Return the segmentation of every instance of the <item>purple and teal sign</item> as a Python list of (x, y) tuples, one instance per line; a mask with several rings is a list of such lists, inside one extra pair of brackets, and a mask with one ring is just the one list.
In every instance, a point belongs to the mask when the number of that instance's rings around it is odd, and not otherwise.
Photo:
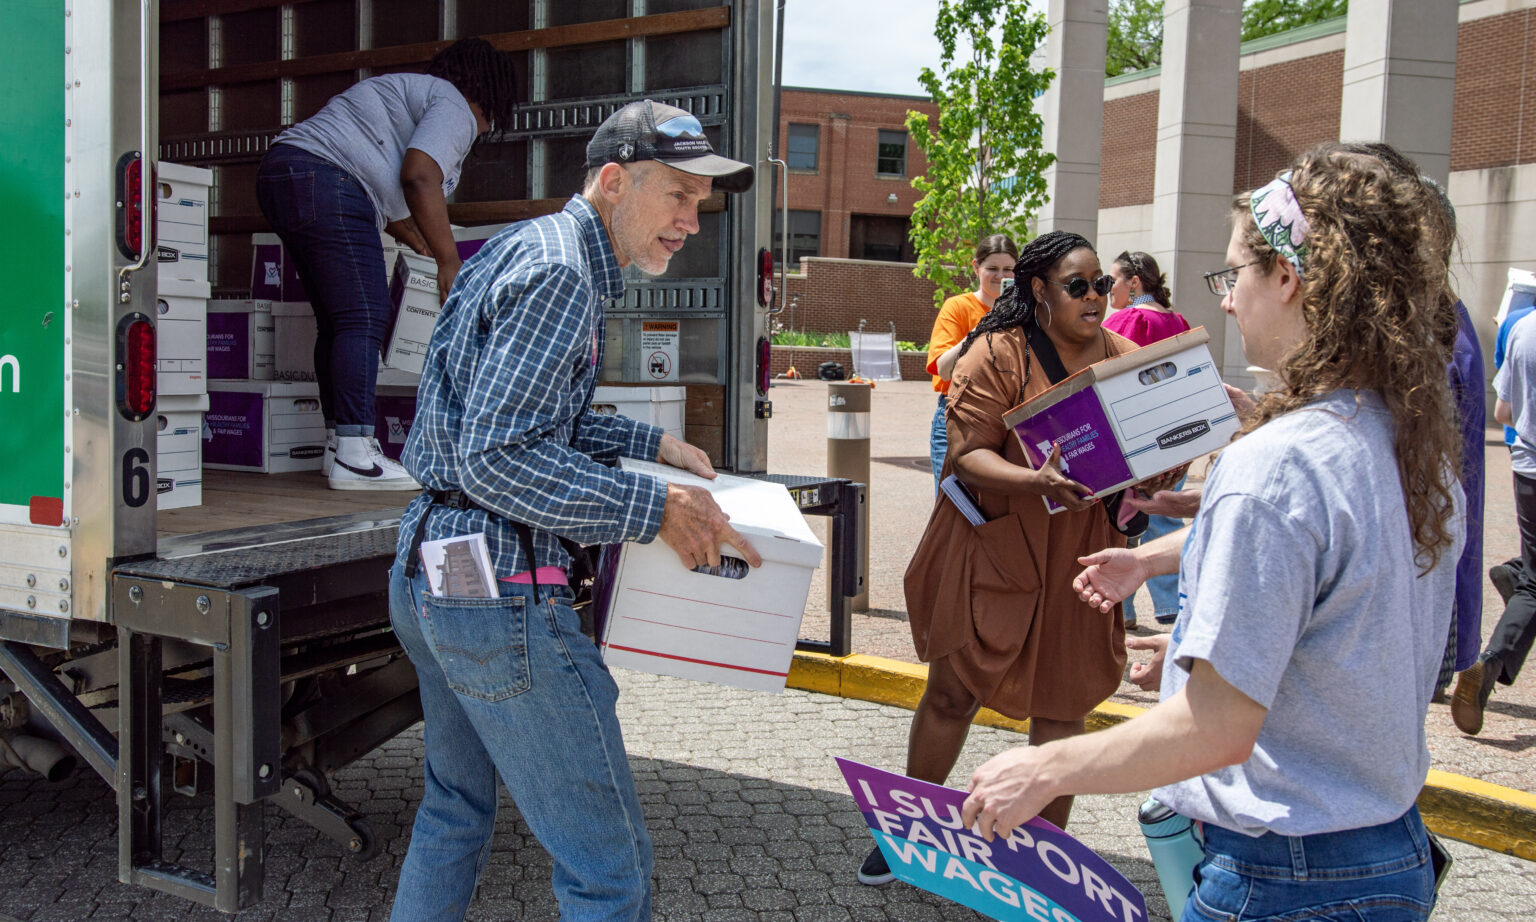
[[(1038, 469), (1044, 462), (1054, 443), (1061, 446), (1061, 470), (1064, 475), (1088, 488), (1094, 494), (1121, 485), (1132, 478), (1131, 469), (1121, 451), (1113, 430), (1095, 389), (1089, 387), (1064, 398), (1013, 426), (1031, 465)], [(1066, 508), (1047, 499), (1047, 505), (1053, 513)]]
[(1053, 825), (1036, 817), (1013, 831), (1008, 838), (988, 842), (965, 827), (961, 818), (965, 792), (913, 779), (840, 758), (838, 764), (892, 872), (899, 879), (1004, 922), (1143, 922), (1146, 918), (1145, 899), (1138, 889), (1099, 855)]

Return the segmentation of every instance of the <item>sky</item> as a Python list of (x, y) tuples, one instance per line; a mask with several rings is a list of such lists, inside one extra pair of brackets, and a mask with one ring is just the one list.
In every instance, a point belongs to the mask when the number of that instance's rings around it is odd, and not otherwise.
[[(938, 71), (941, 48), (932, 34), (937, 0), (785, 0), (784, 85), (926, 96), (916, 77), (924, 65)], [(1031, 8), (1044, 10), (1046, 0), (1031, 0)]]

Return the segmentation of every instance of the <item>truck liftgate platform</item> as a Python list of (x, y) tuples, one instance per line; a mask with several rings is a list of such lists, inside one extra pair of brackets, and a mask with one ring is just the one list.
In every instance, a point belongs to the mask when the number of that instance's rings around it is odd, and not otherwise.
[[(233, 913), (261, 900), (264, 875), (264, 804), (269, 802), (318, 829), (354, 857), (369, 859), (380, 846), (366, 820), (330, 793), (326, 777), (421, 720), (415, 673), (388, 624), (387, 582), (398, 535), (398, 509), (160, 538), (157, 556), (115, 566), (109, 583), (115, 623), (87, 644), (49, 636), (30, 619), (0, 612), (0, 672), (20, 689), (40, 720), (50, 726), (118, 792), (119, 878)], [(828, 575), (834, 598), (829, 639), (802, 639), (799, 648), (843, 656), (850, 652), (851, 598), (863, 589), (857, 565), (864, 485), (831, 478), (764, 475), (786, 486), (804, 514), (829, 516)], [(166, 794), (194, 795), (212, 793), (214, 820), (211, 869), (166, 860), (161, 836)], [(298, 492), (323, 483), (312, 476), (293, 480)], [(212, 479), (237, 484), (255, 475), (223, 474)]]

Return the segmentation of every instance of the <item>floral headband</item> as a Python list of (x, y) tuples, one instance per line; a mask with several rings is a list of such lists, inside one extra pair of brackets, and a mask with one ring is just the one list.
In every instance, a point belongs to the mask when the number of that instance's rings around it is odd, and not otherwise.
[(1305, 242), (1310, 229), (1290, 182), (1292, 171), (1285, 171), (1274, 180), (1251, 195), (1250, 207), (1259, 232), (1273, 248), (1293, 265), (1299, 275), (1304, 275), (1304, 265), (1307, 249)]

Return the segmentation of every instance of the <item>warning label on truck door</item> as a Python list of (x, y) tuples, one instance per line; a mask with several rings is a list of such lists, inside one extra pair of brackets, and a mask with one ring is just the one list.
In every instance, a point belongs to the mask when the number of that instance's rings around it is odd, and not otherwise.
[(640, 338), (640, 351), (642, 379), (652, 382), (676, 382), (678, 378), (678, 359), (680, 332), (678, 320), (666, 321), (643, 321)]

